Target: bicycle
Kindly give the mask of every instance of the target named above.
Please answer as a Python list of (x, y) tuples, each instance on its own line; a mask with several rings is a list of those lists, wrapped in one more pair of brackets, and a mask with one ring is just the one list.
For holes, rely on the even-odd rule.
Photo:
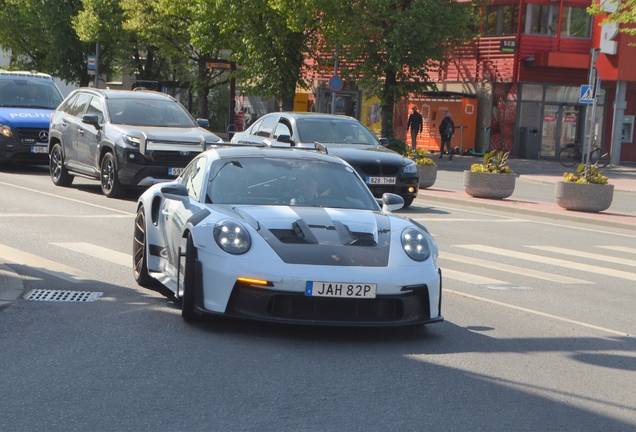
[[(566, 167), (571, 167), (577, 164), (583, 163), (583, 150), (580, 142), (567, 143), (559, 152), (558, 159), (561, 164)], [(610, 160), (610, 154), (602, 147), (595, 147), (595, 140), (592, 144), (592, 149), (589, 156), (590, 163), (602, 168), (607, 167)]]

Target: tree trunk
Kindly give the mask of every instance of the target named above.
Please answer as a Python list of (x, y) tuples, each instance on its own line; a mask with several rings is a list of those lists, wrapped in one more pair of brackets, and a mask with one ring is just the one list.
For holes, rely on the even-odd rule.
[(197, 117), (200, 118), (208, 119), (208, 99), (210, 87), (208, 82), (207, 63), (206, 59), (202, 58), (198, 63), (198, 76), (196, 89), (197, 99)]
[(395, 95), (394, 90), (397, 86), (396, 73), (387, 71), (385, 75), (385, 83), (381, 98), (381, 111), (382, 123), (381, 136), (383, 137), (390, 138), (395, 136), (394, 127), (394, 115)]

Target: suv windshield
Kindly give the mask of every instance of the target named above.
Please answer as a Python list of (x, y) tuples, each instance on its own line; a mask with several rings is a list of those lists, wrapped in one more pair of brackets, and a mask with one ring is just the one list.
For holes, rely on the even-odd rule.
[(312, 143), (317, 141), (323, 143), (336, 143), (349, 144), (372, 145), (379, 145), (378, 141), (374, 135), (359, 122), (350, 120), (346, 118), (301, 118), (297, 120), (297, 125), (301, 142), (306, 143)]
[(114, 124), (157, 127), (177, 127), (188, 128), (197, 127), (198, 125), (185, 109), (177, 101), (136, 98), (128, 99), (109, 99), (107, 103), (111, 121)]
[(0, 106), (5, 107), (21, 107), (47, 109), (53, 110), (61, 103), (62, 98), (58, 90), (52, 82), (40, 82), (19, 78), (4, 78), (0, 80)]

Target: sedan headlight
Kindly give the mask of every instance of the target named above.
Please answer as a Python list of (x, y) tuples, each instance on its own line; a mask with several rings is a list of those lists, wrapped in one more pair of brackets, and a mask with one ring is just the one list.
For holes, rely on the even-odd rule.
[(403, 172), (406, 173), (416, 173), (418, 172), (416, 163), (410, 162), (404, 168)]
[(410, 227), (405, 229), (404, 229), (401, 235), (401, 243), (406, 254), (415, 261), (424, 261), (430, 257), (431, 251), (431, 246), (426, 236), (419, 230), (414, 227)]
[(231, 220), (224, 220), (217, 222), (214, 228), (214, 238), (219, 247), (230, 254), (238, 255), (246, 253), (251, 247), (251, 238), (248, 231), (240, 224)]
[(137, 147), (139, 147), (141, 142), (140, 138), (128, 135), (123, 135), (124, 142), (127, 144)]
[(11, 128), (9, 126), (2, 124), (0, 124), (0, 133), (6, 137), (11, 138), (12, 136)]

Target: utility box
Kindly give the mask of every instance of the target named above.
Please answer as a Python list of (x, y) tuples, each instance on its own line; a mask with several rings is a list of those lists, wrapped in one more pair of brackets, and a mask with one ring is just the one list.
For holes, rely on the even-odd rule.
[(541, 138), (539, 134), (539, 129), (535, 127), (521, 127), (520, 130), (519, 153), (519, 157), (526, 159), (540, 159)]

